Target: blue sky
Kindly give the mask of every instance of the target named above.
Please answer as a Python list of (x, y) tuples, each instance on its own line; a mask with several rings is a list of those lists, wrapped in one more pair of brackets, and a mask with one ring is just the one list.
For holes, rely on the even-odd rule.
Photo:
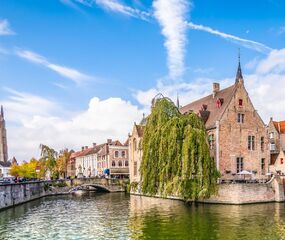
[[(281, 0), (215, 0), (198, 0), (194, 1), (180, 0), (157, 0), (153, 1), (127, 0), (53, 0), (46, 1), (31, 0), (1, 0), (0, 7), (0, 101), (6, 109), (9, 142), (11, 155), (18, 155), (20, 160), (36, 154), (38, 144), (47, 142), (56, 148), (68, 147), (77, 148), (93, 141), (101, 141), (111, 135), (121, 139), (125, 138), (134, 121), (138, 121), (143, 111), (147, 112), (151, 98), (159, 91), (163, 92), (173, 98), (179, 93), (183, 104), (209, 92), (211, 81), (219, 81), (224, 86), (231, 84), (236, 71), (238, 48), (240, 48), (243, 71), (250, 81), (247, 82), (257, 106), (263, 109), (261, 113), (265, 121), (272, 115), (282, 118), (272, 106), (277, 99), (266, 99), (271, 105), (263, 107), (259, 99), (265, 96), (272, 77), (280, 74), (278, 81), (283, 81), (283, 50), (285, 43), (285, 2)], [(98, 119), (91, 114), (106, 114), (103, 110), (98, 112), (103, 104), (108, 110), (113, 101), (118, 101), (133, 113), (123, 112), (129, 117), (126, 123), (121, 118), (122, 112), (110, 111), (110, 115)], [(18, 133), (28, 142), (24, 149), (19, 147)], [(105, 128), (84, 127), (88, 124), (98, 126), (114, 117)], [(52, 141), (49, 132), (63, 136), (59, 142)], [(107, 127), (114, 125), (125, 125), (121, 132)], [(77, 132), (76, 140), (71, 141), (67, 132)], [(75, 125), (77, 119), (88, 113), (88, 118)], [(60, 124), (64, 125), (73, 124), (70, 128), (57, 129)], [(259, 69), (263, 66), (270, 69), (265, 73)], [(92, 98), (97, 110), (92, 113)], [(276, 65), (269, 67), (272, 58)], [(41, 139), (42, 132), (47, 132)]]

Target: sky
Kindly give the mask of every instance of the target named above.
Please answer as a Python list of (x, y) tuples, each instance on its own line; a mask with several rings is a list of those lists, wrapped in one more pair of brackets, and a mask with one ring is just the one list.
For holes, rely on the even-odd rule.
[(212, 82), (220, 82), (222, 87), (233, 85), (238, 62), (238, 52), (240, 51), (242, 68), (246, 86), (255, 107), (266, 124), (271, 116), (276, 120), (285, 120), (285, 98), (284, 94), (285, 76), (285, 2), (281, 0), (152, 0), (51, 0), (47, 1), (33, 0), (1, 0), (0, 7), (0, 102), (4, 107), (8, 136), (9, 158), (15, 156), (19, 161), (28, 160), (33, 157), (39, 157), (39, 144), (46, 144), (58, 150), (65, 148), (78, 150), (83, 146), (104, 142), (108, 138), (125, 141), (135, 122), (139, 122), (144, 112), (149, 114), (151, 99), (159, 92), (176, 101), (178, 94), (181, 106), (211, 93)]

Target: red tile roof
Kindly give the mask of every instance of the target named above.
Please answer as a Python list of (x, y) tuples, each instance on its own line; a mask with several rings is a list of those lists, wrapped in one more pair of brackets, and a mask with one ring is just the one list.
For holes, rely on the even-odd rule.
[(277, 131), (282, 134), (285, 133), (285, 120), (283, 121), (278, 121), (280, 122), (274, 121), (273, 122), (273, 123)]
[[(217, 120), (220, 120), (234, 93), (236, 89), (235, 84), (231, 86), (220, 91), (216, 93), (215, 97), (214, 98), (212, 94), (191, 103), (181, 108), (180, 111), (182, 114), (190, 112), (193, 112), (197, 114), (202, 117), (205, 121), (205, 125), (207, 129), (214, 127)], [(218, 101), (222, 102), (222, 103), (219, 107), (218, 105)]]

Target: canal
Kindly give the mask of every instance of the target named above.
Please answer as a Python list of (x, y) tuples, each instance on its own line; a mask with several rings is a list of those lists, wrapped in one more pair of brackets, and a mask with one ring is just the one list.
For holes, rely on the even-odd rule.
[(67, 239), (77, 240), (94, 239), (211, 239), (240, 239), (268, 239), (273, 240), (285, 239), (285, 205), (280, 203), (237, 206), (229, 205), (207, 205), (189, 206), (180, 201), (166, 200), (145, 197), (131, 196), (124, 193), (102, 194), (90, 193), (83, 196), (66, 196), (48, 197), (37, 200), (9, 209), (0, 212), (0, 240), (7, 240), (34, 240), (52, 239), (56, 240)]

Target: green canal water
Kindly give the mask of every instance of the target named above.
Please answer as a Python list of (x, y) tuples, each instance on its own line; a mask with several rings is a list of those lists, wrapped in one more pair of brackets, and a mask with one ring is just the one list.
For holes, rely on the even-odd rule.
[(285, 239), (285, 205), (276, 203), (238, 206), (208, 205), (189, 206), (179, 201), (167, 200), (135, 196), (130, 196), (124, 193), (102, 194), (90, 194), (83, 196), (69, 196), (47, 197), (0, 212), (0, 240), (16, 240), (21, 239), (34, 240), (53, 239), (57, 240), (66, 239), (76, 239), (80, 240), (91, 239), (202, 239), (242, 240), (263, 239), (273, 240)]

